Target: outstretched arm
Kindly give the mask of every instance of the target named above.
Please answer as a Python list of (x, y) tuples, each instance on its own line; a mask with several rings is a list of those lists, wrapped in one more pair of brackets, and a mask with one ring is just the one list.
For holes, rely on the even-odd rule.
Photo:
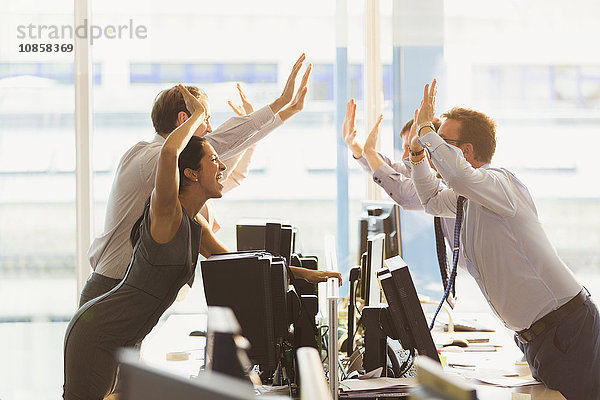
[(295, 96), (292, 102), (289, 106), (282, 110), (278, 114), (282, 121), (285, 121), (303, 109), (307, 92), (307, 86), (308, 80), (312, 70), (312, 64), (309, 64), (304, 74)]
[(379, 155), (376, 149), (378, 138), (380, 126), (384, 115), (380, 115), (376, 123), (369, 134), (365, 142), (363, 150), (364, 157), (366, 158), (370, 168), (372, 172), (375, 172), (384, 162), (383, 158)]
[(224, 163), (231, 172), (225, 176), (227, 177), (222, 181), (223, 187), (222, 193), (224, 194), (239, 186), (247, 177), (249, 172), (251, 161), (257, 145), (256, 144), (246, 150), (238, 157), (229, 160), (225, 160)]
[[(224, 160), (224, 164), (227, 166), (225, 176), (222, 181), (223, 187), (222, 193), (224, 194), (228, 192), (232, 189), (240, 185), (243, 180), (247, 177), (252, 157), (258, 143), (255, 144), (237, 155), (228, 159)], [(242, 104), (237, 105), (228, 100), (229, 105), (237, 115), (244, 116), (253, 112), (254, 108), (247, 98), (240, 85), (238, 82), (237, 87)], [(280, 125), (281, 121), (277, 124), (277, 118), (273, 123), (268, 125), (260, 130), (258, 131), (271, 131)]]
[(357, 132), (356, 129), (356, 104), (354, 98), (351, 98), (347, 104), (347, 108), (345, 118), (343, 124), (342, 134), (344, 141), (347, 145), (351, 151), (355, 159), (359, 159), (363, 157), (363, 148), (356, 139)]
[(277, 113), (286, 105), (291, 101), (294, 94), (295, 81), (299, 71), (306, 57), (303, 52), (294, 65), (281, 95), (274, 102), (269, 105), (273, 113)]
[(205, 112), (204, 108), (197, 98), (192, 95), (184, 86), (178, 84), (178, 89), (182, 92), (187, 108), (192, 112), (192, 116), (172, 132), (167, 138), (162, 147), (158, 162), (155, 186), (151, 196), (150, 210), (151, 222), (151, 234), (153, 239), (159, 243), (169, 242), (175, 234), (180, 224), (182, 212), (178, 197), (179, 184), (178, 161), (179, 156), (196, 130), (204, 124), (205, 118)]
[(328, 278), (332, 277), (337, 278), (340, 286), (342, 285), (342, 277), (339, 272), (319, 270), (313, 270), (301, 267), (290, 267), (295, 279), (302, 279), (314, 284), (321, 282), (326, 282)]
[(211, 228), (206, 220), (202, 215), (198, 214), (195, 219), (202, 227), (202, 232), (200, 244), (200, 254), (207, 258), (215, 254), (222, 253), (227, 253), (228, 251), (224, 244), (219, 241), (215, 236)]
[(241, 84), (240, 86), (239, 82), (236, 86), (238, 90), (240, 97), (242, 101), (242, 105), (235, 105), (230, 101), (228, 101), (228, 104), (233, 110), (237, 115), (242, 116), (250, 114), (254, 111), (253, 105), (249, 102), (241, 88)]
[[(291, 109), (281, 115), (282, 108), (291, 101), (294, 94), (295, 80), (305, 58), (303, 53), (294, 66), (283, 91), (282, 95), (269, 105), (259, 109), (249, 115), (237, 116), (231, 118), (217, 128), (211, 133), (205, 136), (218, 154), (221, 159), (226, 160), (235, 156), (252, 146), (263, 138), (280, 124), (282, 118), (288, 118), (300, 110), (294, 110), (294, 104), (290, 105)], [(297, 93), (296, 98), (300, 98)]]

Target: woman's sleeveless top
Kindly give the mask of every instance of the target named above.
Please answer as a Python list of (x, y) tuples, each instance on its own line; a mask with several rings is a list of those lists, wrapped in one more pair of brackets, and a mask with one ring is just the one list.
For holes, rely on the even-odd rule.
[(187, 283), (192, 283), (200, 245), (201, 225), (190, 219), (184, 209), (179, 228), (173, 239), (169, 243), (160, 244), (154, 241), (150, 233), (150, 218), (149, 207), (146, 207), (140, 227), (140, 237), (134, 248), (133, 256), (125, 276), (121, 282), (109, 292), (87, 303), (77, 311), (67, 331), (67, 338), (71, 330), (84, 331), (95, 337), (107, 347), (131, 346), (139, 342), (150, 332), (166, 309), (174, 302), (181, 287)]

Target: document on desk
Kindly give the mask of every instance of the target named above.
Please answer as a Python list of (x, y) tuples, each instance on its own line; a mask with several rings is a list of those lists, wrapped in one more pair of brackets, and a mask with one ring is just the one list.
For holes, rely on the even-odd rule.
[(541, 384), (530, 376), (515, 376), (516, 374), (505, 373), (505, 371), (479, 368), (474, 370), (463, 370), (459, 374), (468, 379), (473, 379), (481, 382), (503, 387), (516, 387)]
[(358, 392), (367, 393), (373, 391), (384, 391), (402, 389), (407, 389), (416, 385), (417, 381), (417, 377), (405, 378), (395, 378), (379, 377), (381, 378), (365, 379), (348, 379), (341, 381), (339, 386), (342, 392)]

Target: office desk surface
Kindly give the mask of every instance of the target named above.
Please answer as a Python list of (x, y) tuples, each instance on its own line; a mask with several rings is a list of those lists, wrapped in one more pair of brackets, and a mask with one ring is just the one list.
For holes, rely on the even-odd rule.
[[(206, 329), (207, 316), (200, 314), (173, 314), (163, 324), (156, 329), (143, 341), (141, 355), (142, 361), (181, 376), (188, 377), (192, 375), (197, 375), (204, 362), (204, 348), (206, 341), (205, 337), (189, 336), (190, 331)], [(510, 334), (493, 316), (477, 314), (477, 319), (489, 326), (496, 328), (497, 332), (456, 332), (452, 334), (438, 332), (433, 334), (435, 342), (443, 342), (453, 338), (460, 339), (489, 337), (491, 343), (502, 345), (496, 352), (471, 352), (457, 353), (443, 352), (442, 355), (446, 356), (446, 363), (473, 364), (480, 368), (488, 368), (498, 370), (515, 370), (515, 361), (522, 359), (522, 354), (515, 344)], [(480, 400), (519, 400), (523, 399), (540, 400), (565, 400), (559, 392), (548, 389), (542, 385), (525, 386), (514, 388), (506, 388), (483, 384), (475, 384)], [(189, 359), (181, 361), (167, 361), (167, 353), (182, 352), (189, 353)], [(469, 319), (474, 316), (469, 314)], [(445, 370), (451, 371), (452, 367)]]
[[(145, 362), (156, 367), (173, 373), (182, 376), (189, 377), (192, 375), (197, 375), (200, 369), (204, 364), (204, 348), (206, 344), (206, 338), (198, 336), (189, 336), (190, 332), (198, 330), (206, 330), (207, 322), (207, 314), (175, 314), (169, 316), (167, 320), (161, 325), (152, 331), (143, 341), (141, 351), (141, 359)], [(188, 360), (174, 361), (167, 360), (167, 355), (172, 353), (189, 353)]]
[[(498, 345), (496, 351), (484, 352), (467, 351), (460, 353), (442, 351), (442, 356), (446, 356), (446, 364), (445, 371), (452, 373), (462, 373), (466, 372), (479, 373), (483, 371), (503, 371), (519, 373), (519, 377), (528, 380), (533, 380), (526, 364), (517, 366), (516, 361), (521, 361), (523, 354), (516, 345), (513, 338), (513, 332), (504, 327), (492, 314), (460, 314), (456, 313), (454, 319), (475, 319), (482, 324), (496, 330), (495, 332), (456, 332), (452, 333), (442, 332), (433, 332), (434, 342), (439, 343), (447, 343), (453, 339), (489, 339), (489, 344)], [(563, 396), (558, 392), (547, 388), (542, 384), (508, 388), (500, 387), (469, 380), (470, 384), (475, 384), (479, 398), (492, 400), (509, 399), (533, 399), (564, 400)], [(449, 364), (476, 365), (475, 369), (467, 368), (450, 368)]]

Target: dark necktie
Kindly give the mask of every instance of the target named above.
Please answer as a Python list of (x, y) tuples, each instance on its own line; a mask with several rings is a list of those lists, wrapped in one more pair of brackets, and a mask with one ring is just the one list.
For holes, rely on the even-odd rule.
[[(444, 290), (445, 291), (448, 286), (449, 277), (451, 272), (447, 260), (447, 251), (441, 223), (441, 217), (436, 216), (434, 219), (434, 223), (437, 257)], [(454, 308), (456, 298), (454, 282), (452, 282), (450, 290), (446, 299), (451, 308)]]
[(465, 199), (463, 196), (458, 196), (454, 232), (453, 255), (453, 266), (451, 271), (448, 271), (446, 256), (446, 250), (441, 227), (441, 221), (439, 217), (435, 217), (434, 222), (436, 237), (436, 244), (440, 269), (444, 286), (444, 295), (433, 317), (430, 327), (432, 329), (436, 317), (445, 299), (449, 299), (449, 304), (453, 307), (455, 299), (455, 287), (454, 287), (456, 276), (459, 254), (460, 232), (462, 224), (463, 211), (463, 207)]

